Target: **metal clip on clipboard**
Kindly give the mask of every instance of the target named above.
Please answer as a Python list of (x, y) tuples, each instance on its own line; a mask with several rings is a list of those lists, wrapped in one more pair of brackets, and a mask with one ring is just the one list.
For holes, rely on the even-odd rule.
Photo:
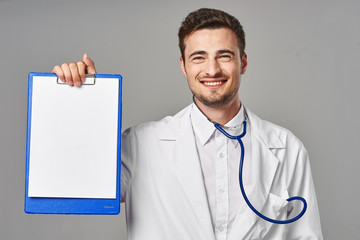
[[(95, 74), (86, 74), (85, 77), (85, 81), (81, 84), (84, 85), (95, 85), (96, 80), (95, 82), (96, 77)], [(59, 78), (58, 76), (57, 79), (57, 84), (58, 84), (66, 85), (67, 83), (66, 82), (62, 82)]]

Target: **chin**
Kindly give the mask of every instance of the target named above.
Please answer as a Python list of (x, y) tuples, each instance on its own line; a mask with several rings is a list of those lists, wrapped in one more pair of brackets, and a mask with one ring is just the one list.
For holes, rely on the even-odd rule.
[(238, 91), (235, 91), (221, 95), (217, 93), (213, 93), (209, 95), (211, 96), (206, 96), (199, 94), (195, 94), (193, 91), (193, 95), (203, 104), (208, 107), (215, 108), (222, 107), (227, 105), (231, 103), (237, 96)]
[(229, 99), (225, 97), (218, 98), (214, 98), (212, 97), (206, 98), (202, 96), (198, 96), (198, 97), (195, 96), (200, 102), (209, 107), (215, 108), (216, 107), (221, 107), (227, 105), (233, 99)]

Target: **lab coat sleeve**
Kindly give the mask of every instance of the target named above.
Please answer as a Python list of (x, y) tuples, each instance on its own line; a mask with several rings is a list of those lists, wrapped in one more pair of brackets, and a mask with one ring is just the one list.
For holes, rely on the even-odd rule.
[[(320, 219), (315, 190), (310, 166), (309, 157), (307, 151), (302, 145), (297, 153), (297, 158), (289, 186), (289, 196), (300, 196), (304, 198), (307, 202), (307, 209), (304, 215), (297, 221), (288, 225), (288, 233), (286, 239), (319, 240), (323, 239), (321, 228)], [(292, 214), (291, 215), (297, 214), (303, 209), (303, 204), (299, 201), (291, 201), (289, 211), (291, 210)]]
[(121, 145), (122, 143), (121, 156), (121, 202), (125, 201), (126, 194), (129, 192), (134, 173), (135, 172), (137, 151), (137, 140), (134, 128), (127, 128), (122, 134), (122, 140)]

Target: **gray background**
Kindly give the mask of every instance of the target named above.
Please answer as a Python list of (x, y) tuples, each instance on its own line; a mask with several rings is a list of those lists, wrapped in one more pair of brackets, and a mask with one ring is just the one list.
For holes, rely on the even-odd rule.
[[(243, 103), (263, 118), (290, 129), (304, 142), (309, 152), (322, 221), (322, 226), (325, 239), (358, 239), (359, 227), (359, 170), (360, 136), (359, 123), (360, 117), (358, 104), (360, 99), (358, 92), (360, 86), (358, 74), (360, 67), (360, 3), (356, 1), (328, 1), (324, 0), (280, 1), (239, 0), (235, 1), (96, 1), (50, 1), (0, 0), (0, 155), (0, 240), (21, 239), (126, 239), (126, 226), (123, 212), (118, 216), (71, 216), (27, 215), (23, 212), (27, 97), (27, 74), (32, 71), (49, 72), (55, 64), (80, 60), (83, 53), (87, 52), (94, 59), (99, 73), (119, 73), (123, 75), (123, 129), (136, 124), (174, 114), (192, 101), (190, 92), (179, 68), (179, 51), (177, 47), (177, 30), (184, 17), (191, 11), (201, 7), (213, 7), (225, 10), (237, 17), (243, 24), (247, 35), (248, 71), (243, 77), (240, 93)], [(65, 124), (77, 124), (70, 119)]]

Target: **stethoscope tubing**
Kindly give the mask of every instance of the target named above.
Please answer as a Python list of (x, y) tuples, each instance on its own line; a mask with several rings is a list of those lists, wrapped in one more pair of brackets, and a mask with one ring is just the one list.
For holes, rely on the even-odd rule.
[(239, 183), (241, 191), (242, 194), (245, 201), (252, 211), (261, 218), (272, 223), (279, 224), (286, 224), (291, 223), (298, 220), (299, 219), (303, 216), (307, 208), (307, 203), (305, 199), (301, 197), (297, 196), (291, 197), (286, 200), (289, 202), (295, 200), (299, 200), (303, 202), (303, 208), (301, 212), (296, 216), (293, 218), (286, 220), (280, 220), (272, 219), (266, 216), (265, 216), (255, 209), (248, 199), (244, 189), (242, 178), (243, 165), (245, 152), (244, 147), (244, 145), (241, 139), (241, 138), (245, 136), (246, 132), (246, 121), (244, 121), (243, 124), (243, 131), (240, 135), (236, 136), (231, 135), (224, 130), (221, 126), (220, 124), (216, 123), (214, 124), (215, 128), (216, 128), (227, 137), (231, 139), (236, 140), (239, 142), (241, 148), (241, 152), (239, 168)]

